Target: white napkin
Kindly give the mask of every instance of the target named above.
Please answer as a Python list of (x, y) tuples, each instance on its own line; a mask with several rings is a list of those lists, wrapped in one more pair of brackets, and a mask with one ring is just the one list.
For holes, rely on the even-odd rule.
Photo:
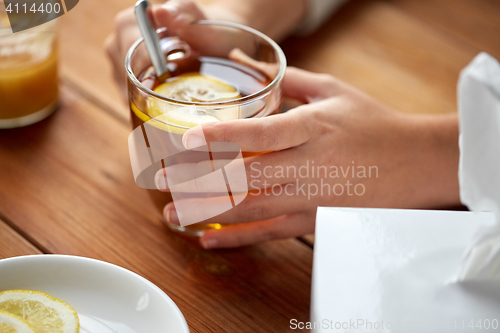
[(461, 201), (472, 211), (491, 211), (495, 213), (497, 224), (481, 228), (472, 239), (470, 244), (466, 250), (458, 276), (458, 281), (473, 280), (500, 280), (500, 63), (487, 53), (480, 53), (461, 73), (458, 88), (458, 105), (460, 121), (460, 137), (459, 141), (460, 151), (459, 176)]

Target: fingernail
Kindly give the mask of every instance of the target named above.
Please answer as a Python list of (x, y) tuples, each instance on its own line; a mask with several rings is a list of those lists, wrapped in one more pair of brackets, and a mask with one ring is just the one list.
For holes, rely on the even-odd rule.
[(165, 207), (164, 211), (164, 215), (167, 223), (176, 225), (180, 225), (179, 217), (177, 212), (175, 209), (173, 204), (167, 204)]
[(216, 239), (206, 239), (208, 240), (201, 239), (200, 241), (203, 248), (206, 249), (212, 249), (216, 247), (217, 247), (217, 243), (218, 243)]
[(168, 190), (169, 188), (167, 179), (165, 177), (163, 170), (160, 170), (156, 173), (155, 178), (155, 184), (158, 190)]
[(182, 142), (185, 148), (187, 149), (191, 149), (202, 146), (206, 145), (206, 142), (201, 126), (197, 126), (189, 130), (183, 135)]

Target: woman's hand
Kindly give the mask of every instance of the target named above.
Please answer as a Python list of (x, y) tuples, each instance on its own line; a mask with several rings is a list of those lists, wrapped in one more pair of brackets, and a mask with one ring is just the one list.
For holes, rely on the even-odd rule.
[[(185, 27), (194, 21), (206, 19), (228, 21), (246, 25), (254, 28), (277, 40), (282, 39), (292, 32), (301, 21), (306, 11), (305, 0), (237, 0), (220, 0), (202, 1), (203, 5), (197, 3), (193, 0), (169, 0), (163, 4), (153, 6), (152, 11), (156, 29), (163, 28), (171, 29), (180, 34)], [(135, 19), (133, 8), (128, 8), (117, 15), (115, 19), (115, 32), (106, 39), (105, 48), (112, 63), (114, 76), (124, 95), (126, 97), (125, 73), (124, 64), (126, 53), (133, 44), (141, 35)]]
[[(307, 103), (285, 113), (262, 118), (236, 120), (219, 123), (209, 123), (190, 129), (184, 134), (183, 143), (187, 149), (197, 146), (205, 139), (209, 142), (231, 142), (237, 144), (243, 152), (273, 152), (244, 158), (250, 192), (244, 200), (234, 208), (202, 223), (240, 224), (206, 232), (200, 239), (202, 245), (207, 248), (236, 247), (273, 239), (294, 237), (313, 232), (317, 206), (408, 208), (425, 208), (449, 206), (459, 204), (459, 195), (457, 174), (459, 153), (458, 146), (458, 122), (456, 114), (433, 116), (403, 114), (393, 111), (354, 88), (328, 75), (311, 73), (289, 67), (284, 80), (284, 95)], [(179, 224), (174, 206), (171, 202), (165, 207), (164, 214), (168, 223)], [(192, 203), (199, 211), (214, 204), (217, 198), (199, 199)]]
[[(137, 41), (141, 36), (135, 17), (133, 6), (119, 13), (115, 18), (115, 33), (109, 36), (105, 42), (105, 47), (112, 64), (114, 77), (121, 90), (125, 98), (127, 94), (126, 87), (126, 77), (124, 64), (126, 54), (135, 41)], [(194, 1), (188, 0), (171, 0), (162, 5), (155, 5), (152, 10), (156, 28), (166, 27), (168, 29), (181, 30), (187, 25), (195, 21), (207, 18)]]

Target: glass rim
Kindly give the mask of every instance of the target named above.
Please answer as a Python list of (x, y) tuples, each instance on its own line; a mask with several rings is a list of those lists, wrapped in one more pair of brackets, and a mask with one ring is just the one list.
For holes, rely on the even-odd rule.
[[(130, 48), (127, 52), (125, 60), (125, 69), (128, 77), (134, 84), (140, 90), (147, 94), (168, 102), (177, 104), (195, 106), (231, 106), (252, 100), (266, 94), (278, 85), (284, 77), (286, 66), (286, 58), (280, 46), (271, 38), (257, 30), (240, 24), (225, 21), (207, 20), (198, 20), (190, 24), (213, 25), (219, 25), (239, 29), (253, 34), (261, 38), (270, 44), (277, 53), (279, 64), (279, 69), (275, 78), (267, 85), (262, 89), (254, 93), (234, 100), (217, 102), (192, 102), (173, 99), (159, 94), (150, 89), (142, 84), (132, 71), (131, 64), (131, 57), (139, 46), (145, 40), (141, 36)], [(156, 31), (161, 33), (167, 29), (163, 28)]]

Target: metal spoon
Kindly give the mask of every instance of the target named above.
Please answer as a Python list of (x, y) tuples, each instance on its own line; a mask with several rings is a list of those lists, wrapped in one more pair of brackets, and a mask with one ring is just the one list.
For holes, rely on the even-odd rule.
[(161, 49), (158, 36), (152, 24), (152, 14), (150, 4), (147, 0), (139, 0), (136, 4), (134, 9), (137, 22), (145, 43), (147, 50), (152, 62), (156, 75), (160, 81), (164, 81), (168, 73), (165, 57)]

